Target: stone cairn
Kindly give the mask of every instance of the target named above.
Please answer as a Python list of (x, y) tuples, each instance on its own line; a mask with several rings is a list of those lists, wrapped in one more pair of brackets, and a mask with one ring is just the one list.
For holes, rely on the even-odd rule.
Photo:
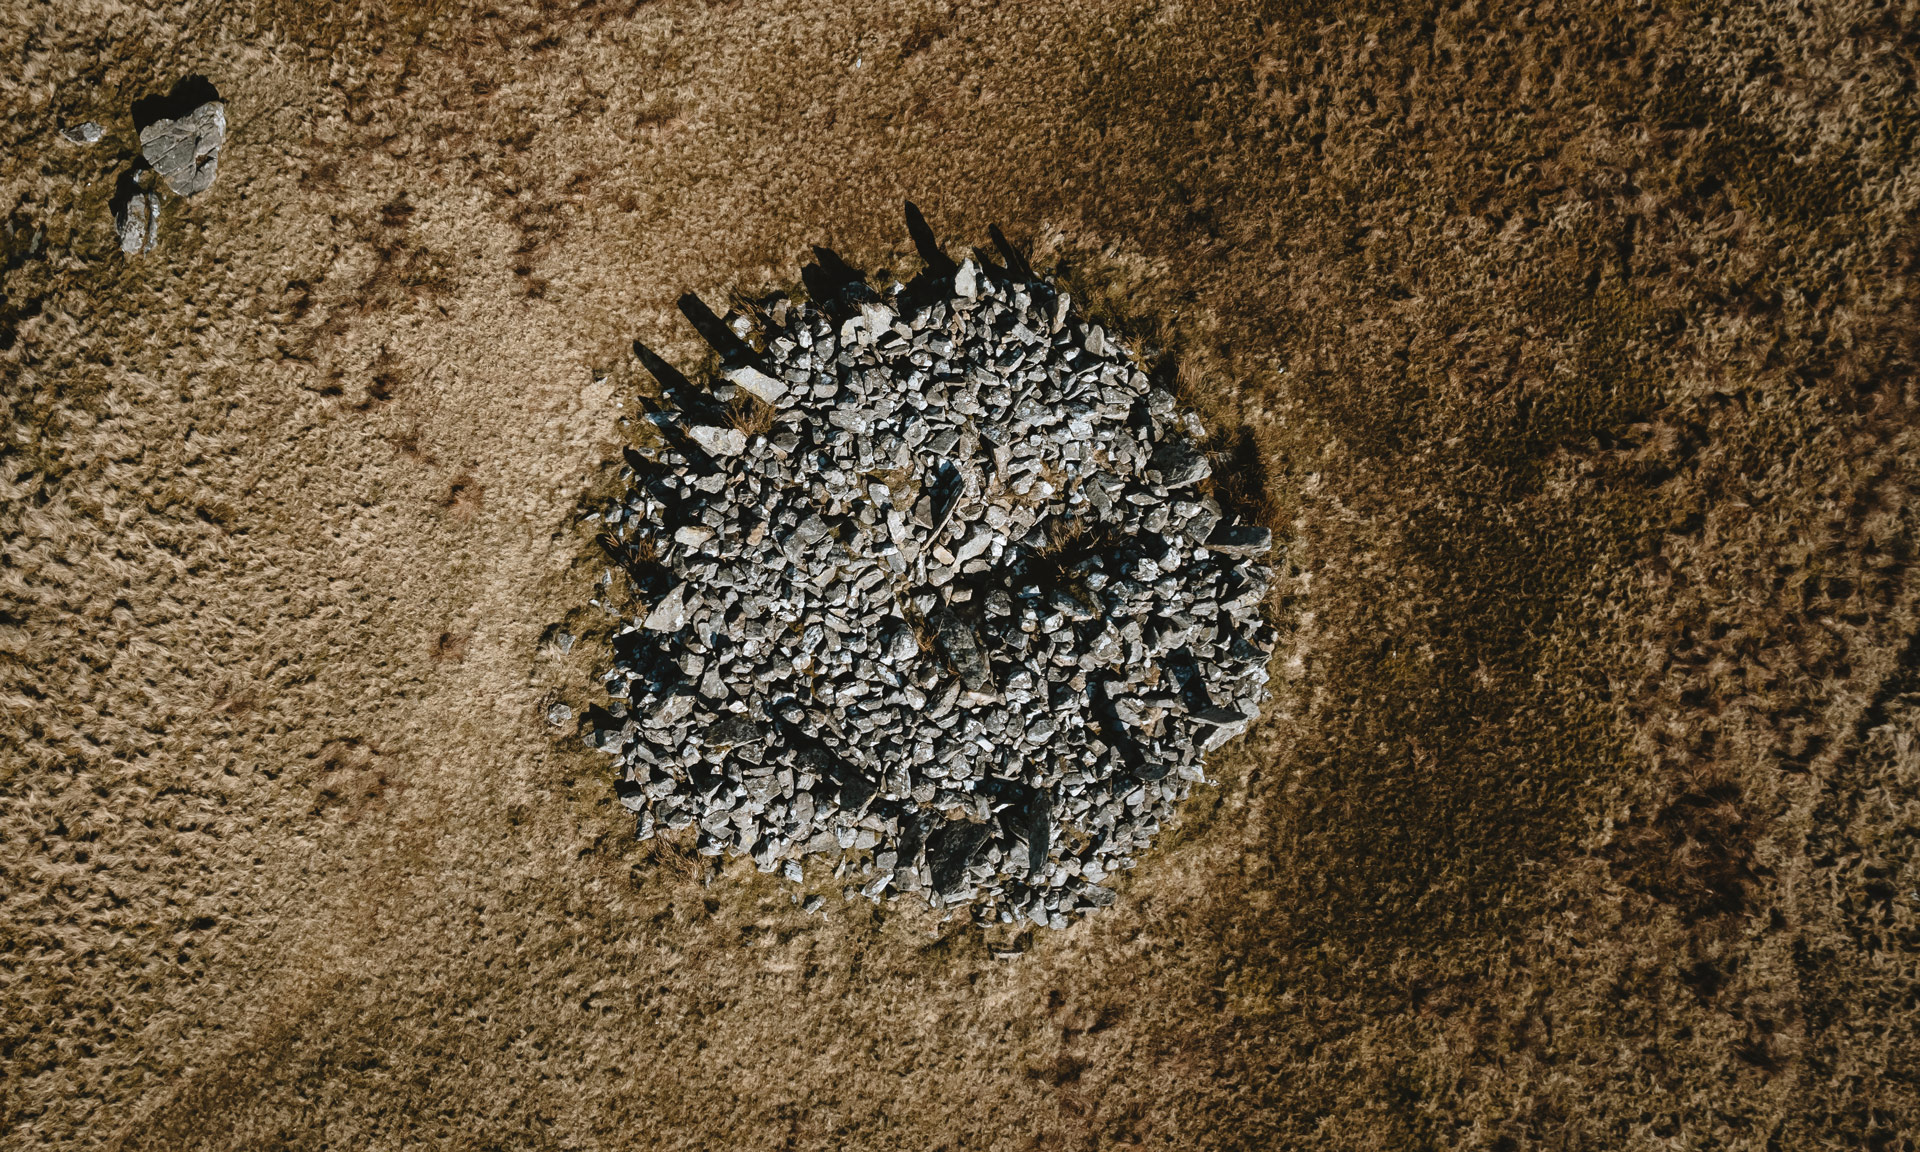
[(619, 757), (618, 798), (637, 815), (639, 837), (696, 824), (699, 852), (743, 854), (799, 883), (804, 856), (833, 856), (865, 878), (862, 895), (921, 892), (934, 906), (972, 906), (976, 917), (1056, 926), (1115, 899), (1106, 878), (1131, 865), (1203, 773), (1202, 755), (1244, 731), (1262, 704), (1275, 631), (1262, 620), (1271, 532), (1232, 521), (1206, 493), (1201, 423), (1150, 382), (1129, 350), (1074, 313), (1069, 296), (1038, 276), (994, 229), (1004, 265), (982, 255), (955, 266), (909, 204), (909, 227), (928, 269), (910, 285), (876, 290), (824, 249), (806, 274), (811, 304), (778, 297), (724, 321), (691, 296), (681, 306), (720, 355), (717, 382), (701, 390), (638, 343), (634, 351), (662, 385), (665, 403), (642, 399), (641, 446), (626, 451), (632, 484), (599, 542), (632, 578), (638, 610), (616, 628), (609, 708), (590, 710), (591, 744)]

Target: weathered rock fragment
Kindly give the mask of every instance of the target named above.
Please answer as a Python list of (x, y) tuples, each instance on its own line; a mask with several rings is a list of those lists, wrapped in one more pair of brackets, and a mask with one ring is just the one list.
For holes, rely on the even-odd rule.
[(225, 104), (212, 100), (180, 118), (156, 120), (140, 131), (140, 138), (145, 159), (172, 192), (183, 197), (196, 195), (211, 186), (215, 179), (226, 130)]
[(140, 167), (122, 174), (110, 204), (110, 211), (122, 253), (138, 255), (150, 252), (157, 246), (161, 201), (151, 172)]

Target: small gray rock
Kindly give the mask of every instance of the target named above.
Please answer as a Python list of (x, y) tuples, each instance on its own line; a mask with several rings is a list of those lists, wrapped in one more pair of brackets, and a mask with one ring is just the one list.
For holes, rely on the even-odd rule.
[(112, 203), (112, 213), (122, 252), (132, 256), (152, 252), (156, 246), (161, 205), (157, 191), (132, 190)]

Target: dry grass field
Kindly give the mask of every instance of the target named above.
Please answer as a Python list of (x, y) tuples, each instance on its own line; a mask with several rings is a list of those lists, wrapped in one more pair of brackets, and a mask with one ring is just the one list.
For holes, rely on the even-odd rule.
[[(8, 0), (0, 38), (0, 1147), (143, 1149), (1881, 1149), (1920, 1148), (1920, 624), (1916, 614), (1920, 375), (1920, 10), (1909, 0), (1340, 3), (1177, 0), (508, 0), (467, 2)], [(861, 900), (804, 917), (781, 886), (737, 863), (712, 876), (682, 843), (634, 843), (604, 758), (544, 719), (550, 703), (593, 704), (607, 618), (589, 604), (605, 566), (582, 515), (615, 482), (636, 337), (694, 367), (702, 355), (673, 301), (791, 287), (816, 242), (868, 270), (914, 271), (903, 198), (961, 252), (995, 224), (1149, 354), (1216, 431), (1222, 482), (1269, 517), (1288, 554), (1273, 707), (1098, 918), (1020, 939)], [(211, 191), (167, 206), (152, 256), (119, 253), (106, 203), (136, 147), (131, 105), (197, 73), (226, 98), (231, 134)], [(90, 148), (59, 142), (59, 127), (93, 118), (108, 132)]]

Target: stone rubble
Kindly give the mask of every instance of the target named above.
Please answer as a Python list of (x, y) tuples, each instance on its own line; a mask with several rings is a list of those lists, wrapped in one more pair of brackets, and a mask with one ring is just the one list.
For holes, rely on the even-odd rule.
[(698, 851), (750, 855), (760, 869), (802, 882), (804, 857), (835, 857), (850, 896), (921, 892), (933, 905), (1056, 927), (1116, 899), (1108, 877), (1131, 866), (1203, 775), (1202, 756), (1245, 730), (1263, 703), (1274, 633), (1260, 612), (1271, 579), (1269, 530), (1232, 522), (1201, 486), (1210, 473), (1199, 421), (1150, 383), (1134, 356), (1008, 250), (1008, 268), (972, 258), (956, 267), (922, 238), (925, 223), (910, 209), (928, 273), (882, 291), (853, 278), (803, 304), (776, 297), (764, 309), (722, 325), (696, 301), (682, 305), (722, 357), (718, 381), (702, 391), (636, 344), (672, 404), (648, 404), (643, 446), (627, 451), (631, 489), (605, 516), (602, 544), (627, 572), (642, 603), (616, 630), (609, 707), (589, 709), (590, 744), (619, 757), (618, 799), (636, 814), (639, 836), (697, 825)]

